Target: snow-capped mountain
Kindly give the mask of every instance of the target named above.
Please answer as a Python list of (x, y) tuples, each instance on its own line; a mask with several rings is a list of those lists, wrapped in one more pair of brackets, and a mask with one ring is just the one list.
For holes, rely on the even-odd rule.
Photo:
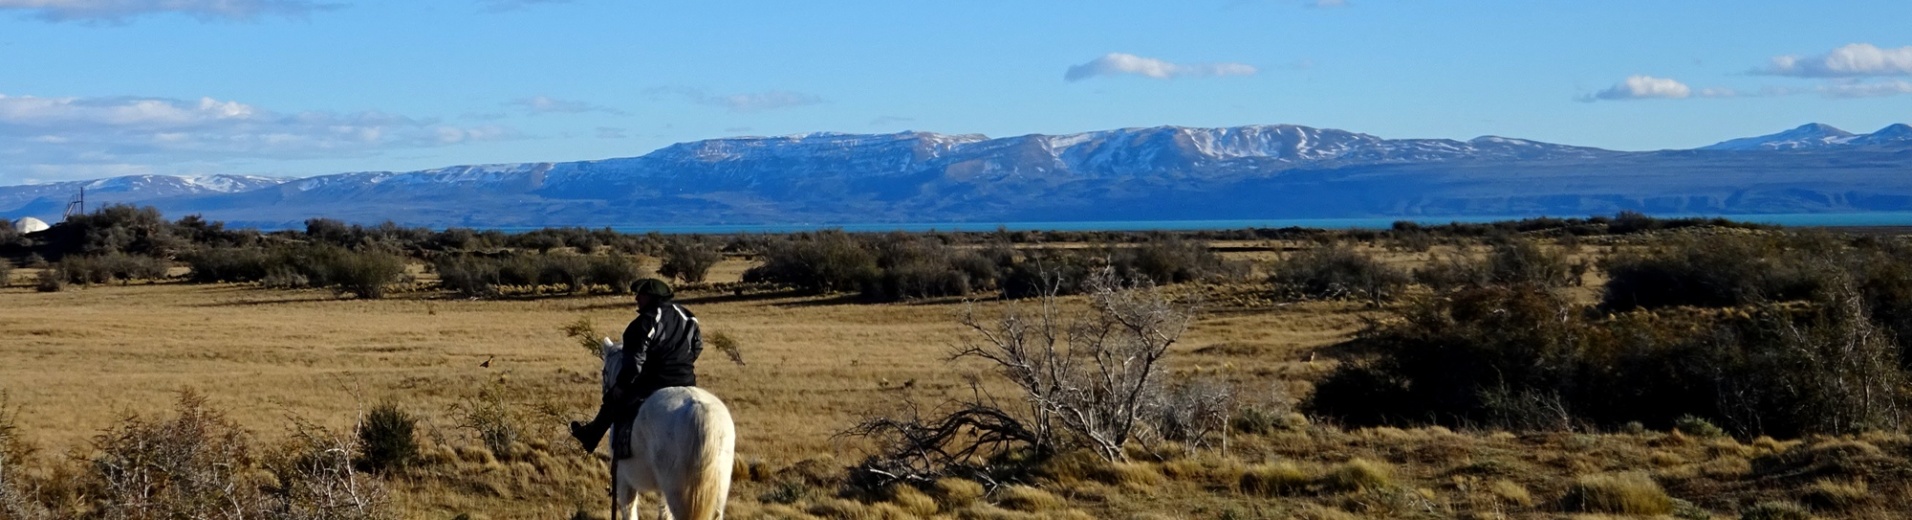
[(1812, 123), (1779, 133), (1762, 136), (1730, 140), (1702, 148), (1702, 150), (1745, 151), (1818, 150), (1855, 146), (1886, 146), (1912, 144), (1912, 127), (1905, 124), (1894, 124), (1871, 134), (1855, 134), (1824, 124)]
[[(1737, 213), (1912, 210), (1912, 127), (1898, 125), (1860, 136), (1819, 124), (1689, 151), (1622, 152), (1491, 136), (1468, 140), (1386, 139), (1362, 133), (1288, 125), (1221, 128), (1160, 127), (998, 138), (918, 132), (872, 135), (830, 133), (717, 139), (671, 145), (642, 156), (591, 161), (464, 166), (409, 172), (356, 172), (295, 179), (224, 176), (209, 178), (127, 177), (90, 182), (88, 199), (156, 205), (172, 216), (194, 213), (242, 224), (295, 227), (308, 217), (439, 226), (525, 226), (1068, 220), (1129, 220), (1553, 214), (1578, 215), (1619, 211)], [(0, 188), (0, 215), (56, 217), (77, 183)]]
[(290, 178), (237, 175), (177, 176), (155, 175), (137, 175), (103, 179), (17, 186), (0, 187), (0, 213), (38, 216), (42, 218), (57, 217), (63, 212), (67, 201), (84, 191), (86, 202), (91, 206), (114, 203), (134, 203), (164, 198), (247, 192), (288, 182)]

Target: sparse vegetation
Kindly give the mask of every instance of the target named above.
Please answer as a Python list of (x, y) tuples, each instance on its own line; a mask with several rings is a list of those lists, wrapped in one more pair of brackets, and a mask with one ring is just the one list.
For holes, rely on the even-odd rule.
[[(776, 282), (739, 283), (776, 243), (812, 237), (698, 237), (727, 252), (701, 283), (679, 289), (709, 325), (706, 342), (749, 345), (750, 366), (707, 357), (698, 370), (740, 417), (740, 458), (728, 517), (1175, 518), (1532, 518), (1667, 515), (1677, 518), (1889, 518), (1912, 501), (1904, 471), (1912, 445), (1903, 425), (1903, 321), (1909, 293), (1899, 239), (1602, 220), (1354, 231), (1256, 230), (1180, 234), (1056, 233), (842, 235), (872, 258), (876, 276), (818, 295)], [(2, 317), (0, 380), (32, 388), (20, 424), (26, 455), (0, 459), (0, 518), (106, 517), (85, 487), (101, 454), (79, 432), (121, 431), (120, 411), (164, 406), (150, 397), (188, 381), (216, 383), (211, 402), (234, 404), (224, 422), (241, 430), (250, 463), (234, 474), (261, 502), (406, 517), (602, 517), (603, 464), (565, 440), (562, 426), (596, 404), (598, 361), (558, 335), (561, 323), (594, 340), (593, 323), (628, 321), (629, 302), (592, 272), (592, 261), (661, 261), (668, 238), (575, 229), (516, 234), (317, 222), (304, 231), (249, 235), (183, 219), (167, 231), (185, 244), (174, 257), (198, 280), (309, 287), (333, 281), (278, 262), (330, 250), (382, 254), (433, 266), (377, 301), (339, 301), (323, 293), (139, 282), (48, 294), (10, 289), (35, 315)], [(1057, 323), (1097, 323), (1093, 272), (1148, 278), (1144, 249), (1173, 238), (1164, 265), (1212, 254), (1225, 268), (1153, 285), (1169, 301), (1202, 300), (1206, 311), (1158, 366), (1135, 424), (1114, 460), (1051, 413), (1045, 426), (1014, 379), (995, 377), (988, 362), (942, 363), (964, 304), (915, 282), (960, 273), (971, 299), (1011, 293), (1012, 279), (1048, 280), (1055, 298), (1024, 301), (1026, 346), (1040, 353), (1042, 303), (1053, 301)], [(1792, 255), (1813, 289), (1799, 296), (1758, 295), (1745, 303), (1605, 307), (1603, 287), (1577, 287), (1572, 267), (1716, 236), (1779, 235), (1755, 254)], [(1424, 266), (1387, 298), (1270, 300), (1269, 285), (1227, 271), (1252, 262), (1263, 276), (1308, 250), (1349, 250), (1382, 266)], [(919, 442), (955, 430), (939, 470), (927, 473), (867, 438), (834, 435), (872, 410), (884, 412)], [(550, 299), (469, 301), (441, 263), (497, 265), (471, 297), (564, 296)], [(120, 383), (105, 407), (92, 379), (62, 376), (85, 372)], [(416, 456), (390, 454), (399, 438), (412, 440)], [(823, 454), (859, 450), (875, 458), (839, 460)], [(127, 344), (142, 345), (135, 364), (120, 363)], [(1057, 326), (1060, 353), (1078, 327)], [(207, 251), (242, 255), (224, 263), (200, 258)], [(360, 416), (352, 402), (385, 402)], [(505, 272), (534, 281), (526, 285), (504, 284)], [(36, 275), (17, 248), (10, 259)]]
[(1344, 246), (1332, 245), (1313, 248), (1285, 258), (1275, 266), (1270, 281), (1278, 297), (1286, 299), (1320, 299), (1324, 300), (1355, 299), (1377, 302), (1395, 297), (1407, 285), (1409, 278), (1405, 273), (1377, 261), (1372, 257)]

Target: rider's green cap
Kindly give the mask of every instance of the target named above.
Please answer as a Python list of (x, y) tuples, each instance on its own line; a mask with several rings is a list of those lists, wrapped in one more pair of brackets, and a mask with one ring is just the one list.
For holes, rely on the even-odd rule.
[(664, 281), (652, 278), (648, 278), (634, 282), (631, 286), (632, 293), (637, 294), (650, 295), (666, 301), (672, 299), (674, 295), (672, 289)]

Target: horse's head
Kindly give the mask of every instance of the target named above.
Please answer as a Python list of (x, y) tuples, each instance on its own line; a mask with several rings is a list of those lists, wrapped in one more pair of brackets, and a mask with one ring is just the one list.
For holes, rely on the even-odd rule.
[(608, 337), (600, 338), (601, 358), (604, 363), (602, 370), (602, 385), (605, 392), (609, 391), (613, 383), (617, 378), (622, 367), (621, 358), (622, 345), (614, 341)]

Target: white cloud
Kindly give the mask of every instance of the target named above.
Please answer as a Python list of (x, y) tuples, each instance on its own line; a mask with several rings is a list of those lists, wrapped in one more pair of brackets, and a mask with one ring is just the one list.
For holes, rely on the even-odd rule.
[(1881, 97), (1912, 94), (1912, 81), (1896, 80), (1892, 81), (1871, 83), (1857, 82), (1847, 82), (1821, 86), (1817, 91), (1826, 97), (1847, 99), (1852, 98), (1860, 98)]
[(695, 104), (722, 107), (737, 113), (752, 113), (824, 103), (822, 98), (812, 94), (781, 90), (751, 93), (713, 95), (701, 89), (682, 87), (660, 87), (647, 90), (651, 95), (675, 95)]
[(1865, 42), (1843, 46), (1823, 55), (1806, 57), (1791, 55), (1774, 57), (1766, 68), (1753, 71), (1761, 74), (1815, 78), (1843, 78), (1912, 75), (1912, 46), (1891, 49), (1881, 48)]
[(278, 113), (239, 102), (203, 98), (196, 100), (131, 97), (76, 98), (0, 95), (0, 177), (28, 173), (44, 178), (54, 169), (79, 175), (114, 168), (153, 171), (189, 164), (218, 165), (234, 160), (314, 158), (374, 154), (389, 149), (423, 148), (508, 138), (512, 131), (495, 125), (459, 126), (379, 112), (342, 113), (324, 112)]
[(883, 115), (872, 119), (869, 124), (872, 126), (888, 126), (901, 124), (914, 123), (916, 119), (907, 117)]
[(1320, 9), (1345, 7), (1349, 5), (1347, 0), (1313, 0), (1306, 3), (1308, 7)]
[(517, 106), (535, 114), (558, 113), (575, 113), (600, 112), (621, 115), (626, 115), (624, 111), (609, 107), (592, 104), (587, 102), (556, 99), (544, 96), (534, 96), (527, 98), (518, 99), (505, 103), (510, 106)]
[(1183, 77), (1213, 77), (1254, 75), (1259, 71), (1253, 66), (1237, 63), (1181, 64), (1123, 53), (1111, 53), (1085, 63), (1069, 67), (1064, 76), (1065, 81), (1079, 81), (1099, 76), (1108, 76), (1128, 74), (1160, 79)]
[(205, 21), (251, 21), (267, 16), (301, 17), (317, 11), (336, 9), (338, 5), (307, 0), (0, 0), (0, 11), (20, 11), (42, 20), (53, 22), (75, 21), (121, 23), (137, 17), (169, 13), (186, 15)]
[(1633, 75), (1609, 88), (1580, 98), (1583, 101), (1665, 99), (1684, 99), (1692, 97), (1715, 98), (1736, 97), (1740, 94), (1732, 89), (1718, 88), (1703, 88), (1697, 90), (1677, 80), (1643, 75)]

